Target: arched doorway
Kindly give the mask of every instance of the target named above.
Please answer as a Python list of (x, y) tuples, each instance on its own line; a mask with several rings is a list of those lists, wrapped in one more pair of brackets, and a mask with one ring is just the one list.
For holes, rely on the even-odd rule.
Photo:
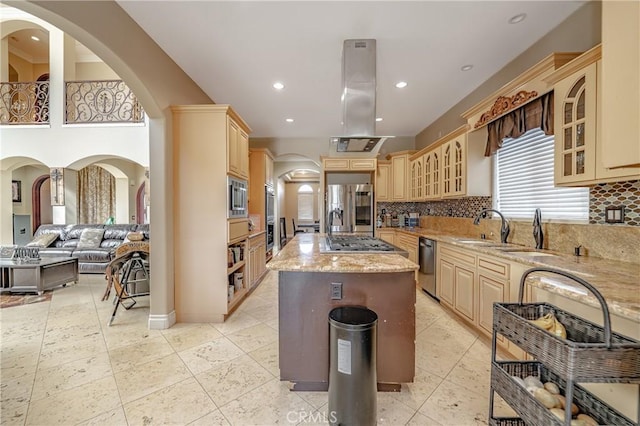
[(143, 224), (147, 222), (146, 217), (145, 198), (145, 194), (146, 186), (144, 181), (140, 186), (136, 194), (136, 224)]
[(32, 186), (32, 213), (33, 221), (32, 219), (33, 232), (35, 232), (42, 223), (52, 223), (52, 217), (50, 197), (50, 179), (49, 175), (42, 175), (35, 179)]

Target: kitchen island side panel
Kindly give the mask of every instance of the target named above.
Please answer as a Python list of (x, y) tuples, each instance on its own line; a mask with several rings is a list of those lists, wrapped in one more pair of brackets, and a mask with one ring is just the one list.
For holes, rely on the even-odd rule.
[[(413, 382), (415, 371), (415, 313), (416, 291), (413, 271), (393, 273), (352, 273), (296, 272), (280, 271), (279, 276), (279, 353), (280, 379), (298, 383), (328, 383), (329, 371), (329, 335), (328, 314), (333, 308), (343, 306), (362, 306), (372, 310), (378, 315), (377, 334), (377, 383), (392, 384)], [(331, 283), (342, 283), (342, 300), (331, 300)]]

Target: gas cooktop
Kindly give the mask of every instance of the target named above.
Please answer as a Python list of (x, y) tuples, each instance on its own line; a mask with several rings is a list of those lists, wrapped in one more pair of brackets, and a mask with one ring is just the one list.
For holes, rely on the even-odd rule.
[(324, 252), (337, 253), (353, 253), (388, 252), (394, 252), (403, 255), (406, 253), (400, 249), (380, 239), (367, 236), (343, 235), (326, 237), (325, 250), (320, 250)]

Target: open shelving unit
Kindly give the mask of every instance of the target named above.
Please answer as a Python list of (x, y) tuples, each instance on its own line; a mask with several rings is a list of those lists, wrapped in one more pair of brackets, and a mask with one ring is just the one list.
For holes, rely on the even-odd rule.
[(241, 241), (234, 243), (228, 245), (227, 290), (227, 295), (228, 311), (231, 311), (243, 298), (247, 291), (246, 263), (247, 249), (246, 239)]
[[(558, 385), (566, 399), (565, 407), (576, 404), (581, 413), (587, 414), (600, 424), (633, 425), (638, 423), (629, 419), (582, 387), (577, 383), (629, 383), (640, 384), (640, 342), (612, 332), (608, 307), (602, 295), (590, 284), (578, 277), (560, 270), (539, 267), (530, 269), (523, 274), (520, 284), (519, 303), (494, 303), (493, 319), (492, 358), (489, 421), (490, 425), (570, 425), (572, 419), (571, 410), (566, 410), (564, 423), (516, 381), (513, 376), (522, 378), (533, 376), (544, 382), (551, 381)], [(587, 288), (599, 300), (605, 318), (603, 327), (583, 319), (547, 303), (522, 303), (526, 277), (532, 272), (542, 272), (556, 274), (572, 279)], [(496, 347), (498, 334), (511, 341), (536, 360), (533, 361), (496, 361)], [(567, 339), (561, 338), (529, 322), (552, 312), (567, 331)], [(496, 418), (493, 413), (495, 392), (521, 416), (514, 418)], [(639, 397), (637, 415), (640, 416), (640, 401)]]

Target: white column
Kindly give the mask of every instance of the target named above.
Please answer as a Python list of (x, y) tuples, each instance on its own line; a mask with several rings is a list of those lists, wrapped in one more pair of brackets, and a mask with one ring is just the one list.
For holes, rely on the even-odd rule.
[(9, 68), (8, 41), (8, 37), (0, 39), (0, 82), (9, 82)]
[(124, 178), (115, 178), (116, 201), (115, 205), (116, 209), (115, 216), (115, 220), (117, 224), (125, 224), (130, 223), (129, 212), (129, 190), (130, 186), (128, 177), (125, 176)]
[[(64, 33), (57, 29), (51, 29), (49, 35), (49, 62), (50, 86), (49, 90), (50, 116), (50, 124), (52, 128), (57, 127), (61, 127), (64, 122), (64, 107), (65, 103), (64, 96), (65, 60), (65, 46)], [(55, 221), (55, 207), (54, 210), (54, 223), (59, 223)]]
[(13, 214), (12, 191), (11, 185), (12, 179), (12, 172), (3, 170), (0, 173), (0, 245), (13, 245)]

